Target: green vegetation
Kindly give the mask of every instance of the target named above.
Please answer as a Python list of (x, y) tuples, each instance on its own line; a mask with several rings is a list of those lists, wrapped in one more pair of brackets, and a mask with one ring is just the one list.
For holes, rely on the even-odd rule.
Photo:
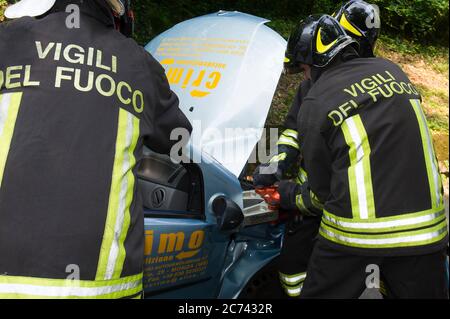
[(0, 0), (0, 21), (1, 23), (4, 19), (4, 16), (3, 16), (5, 8), (6, 8), (7, 4), (6, 0)]
[[(133, 0), (139, 27), (136, 36), (139, 43), (143, 44), (156, 35), (177, 23), (193, 17), (221, 10), (236, 10), (264, 17), (272, 20), (272, 27), (286, 37), (290, 32), (290, 27), (306, 16), (312, 13), (332, 13), (346, 1), (332, 0), (227, 0), (199, 1), (194, 0)], [(398, 36), (422, 43), (448, 45), (449, 37), (449, 2), (445, 0), (372, 0), (372, 2), (380, 7), (383, 30), (392, 37)]]
[[(302, 18), (312, 13), (332, 13), (346, 1), (336, 0), (214, 0), (209, 1), (187, 0), (132, 0), (135, 9), (138, 25), (136, 36), (139, 43), (143, 44), (156, 35), (177, 23), (193, 17), (221, 10), (236, 10), (268, 18), (274, 21), (273, 25), (275, 29), (284, 35), (289, 33), (289, 26), (296, 23)], [(445, 0), (371, 0), (371, 2), (379, 6), (382, 18), (382, 29), (393, 37), (399, 37), (421, 42), (439, 44), (448, 46), (449, 36), (449, 2)], [(16, 0), (0, 0), (0, 21), (2, 21), (3, 8), (7, 2), (12, 3)]]
[(444, 44), (448, 46), (449, 32), (449, 2), (446, 0), (372, 0), (372, 3), (377, 4), (380, 8), (384, 29), (391, 34), (400, 35), (404, 37), (430, 43), (430, 42)]
[(432, 89), (423, 85), (416, 85), (421, 93), (424, 103), (424, 107), (428, 120), (431, 130), (438, 132), (449, 132), (448, 103), (448, 91), (443, 90), (438, 88)]

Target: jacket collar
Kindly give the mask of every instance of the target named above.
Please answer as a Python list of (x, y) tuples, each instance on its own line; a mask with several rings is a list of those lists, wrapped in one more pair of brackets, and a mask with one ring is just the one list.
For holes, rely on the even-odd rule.
[(352, 46), (348, 46), (331, 61), (330, 64), (325, 67), (321, 68), (315, 67), (313, 66), (311, 69), (311, 74), (312, 82), (314, 83), (320, 78), (322, 74), (328, 70), (332, 69), (346, 62), (354, 59), (359, 57), (358, 53), (357, 52)]

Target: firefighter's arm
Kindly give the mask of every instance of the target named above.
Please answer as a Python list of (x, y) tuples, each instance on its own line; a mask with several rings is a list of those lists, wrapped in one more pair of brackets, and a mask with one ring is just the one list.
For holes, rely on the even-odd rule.
[(300, 85), (293, 102), (291, 107), (286, 118), (284, 125), (285, 129), (282, 133), (279, 139), (277, 144), (278, 148), (278, 153), (283, 159), (281, 165), (283, 170), (288, 169), (292, 164), (297, 163), (300, 151), (298, 133), (298, 121), (300, 109), (304, 99), (307, 95), (310, 89), (311, 85), (310, 81), (305, 80)]
[(308, 216), (319, 216), (322, 214), (323, 206), (316, 196), (312, 191), (309, 186), (308, 182), (301, 184), (285, 180), (280, 182), (278, 187), (278, 191), (280, 195), (280, 207), (285, 210), (299, 210), (301, 214)]
[(327, 198), (329, 193), (331, 162), (331, 155), (329, 149), (321, 132), (324, 124), (320, 122), (321, 115), (316, 111), (320, 109), (312, 101), (306, 102), (303, 107), (307, 107), (308, 112), (303, 112), (305, 118), (300, 121), (302, 130), (300, 134), (302, 155), (305, 168), (308, 173), (308, 180), (301, 184), (288, 181), (284, 181), (280, 183), (279, 188), (281, 203), (281, 208), (291, 210), (296, 208), (306, 215), (319, 215), (322, 213), (323, 205)]
[(285, 129), (279, 138), (277, 144), (277, 154), (270, 161), (277, 161), (281, 162), (282, 168), (283, 170), (287, 170), (291, 165), (297, 162), (299, 154), (298, 132), (294, 130), (290, 129)]
[(294, 101), (290, 109), (284, 124), (285, 129), (280, 136), (277, 142), (277, 148), (274, 156), (270, 159), (269, 163), (259, 165), (255, 170), (253, 174), (253, 179), (255, 187), (266, 187), (271, 186), (280, 181), (291, 166), (298, 161), (299, 153), (299, 148), (297, 126), (297, 118), (300, 107), (300, 103), (302, 102), (302, 84), (297, 93)]
[(179, 128), (185, 129), (185, 132), (190, 135), (192, 128), (191, 124), (179, 107), (179, 100), (176, 94), (171, 90), (163, 68), (154, 58), (147, 54), (147, 59), (148, 71), (152, 80), (148, 87), (147, 100), (148, 105), (144, 110), (144, 119), (148, 131), (144, 143), (151, 149), (156, 152), (163, 154), (169, 154), (172, 146), (179, 141), (170, 139), (171, 133), (174, 129)]
[(327, 116), (319, 105), (312, 99), (306, 99), (304, 105), (308, 111), (305, 115), (305, 119), (301, 119), (300, 124), (303, 128), (300, 134), (302, 154), (305, 169), (308, 174), (308, 186), (312, 192), (317, 200), (322, 203), (326, 202), (330, 193), (332, 162), (332, 157), (330, 149), (327, 143), (327, 133), (330, 129), (330, 123)]
[(271, 162), (278, 162), (281, 170), (283, 174), (294, 164), (298, 162), (300, 152), (298, 128), (298, 120), (301, 106), (311, 87), (311, 82), (308, 80), (304, 80), (300, 85), (285, 121), (284, 125), (285, 129), (282, 133), (277, 143), (278, 150), (275, 156), (271, 160)]
[(277, 142), (277, 152), (269, 161), (269, 163), (259, 165), (255, 170), (253, 174), (253, 179), (255, 187), (265, 187), (274, 185), (276, 182), (280, 181), (290, 166), (298, 160), (299, 152), (297, 138), (297, 132), (292, 130), (285, 130)]

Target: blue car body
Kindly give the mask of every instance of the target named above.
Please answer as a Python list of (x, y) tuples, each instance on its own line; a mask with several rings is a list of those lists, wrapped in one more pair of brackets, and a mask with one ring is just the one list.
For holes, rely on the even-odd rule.
[[(267, 223), (241, 228), (238, 232), (231, 234), (223, 232), (218, 229), (217, 218), (212, 206), (214, 199), (221, 196), (231, 199), (243, 208), (243, 202), (242, 197), (243, 191), (238, 179), (219, 163), (213, 161), (209, 163), (204, 162), (197, 164), (202, 175), (204, 195), (204, 214), (194, 217), (185, 218), (182, 211), (161, 211), (145, 210), (146, 251), (144, 273), (144, 290), (147, 298), (222, 298), (226, 299), (237, 298), (252, 277), (280, 253), (284, 231), (284, 225)], [(165, 213), (171, 216), (164, 218)], [(172, 243), (167, 242), (172, 239)]]

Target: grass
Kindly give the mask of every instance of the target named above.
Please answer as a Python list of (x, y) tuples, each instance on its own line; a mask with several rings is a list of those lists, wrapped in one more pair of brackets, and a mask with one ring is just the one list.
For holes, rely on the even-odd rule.
[(7, 4), (6, 0), (0, 0), (0, 21), (1, 23), (4, 19), (4, 15), (3, 17), (4, 11), (6, 8)]
[(418, 56), (422, 57), (436, 72), (443, 73), (448, 73), (449, 69), (448, 59), (449, 57), (449, 48), (444, 46), (426, 45), (410, 40), (403, 39), (393, 36), (381, 35), (380, 40), (381, 45), (384, 49), (391, 50), (403, 55)]
[(424, 102), (423, 105), (431, 130), (437, 132), (442, 132), (449, 133), (448, 100), (449, 96), (447, 91), (438, 88), (432, 89), (423, 85), (417, 85), (417, 87), (422, 96)]
[(441, 161), (448, 160), (449, 142), (448, 143), (449, 125), (449, 47), (423, 45), (419, 43), (393, 37), (382, 36), (376, 51), (378, 55), (388, 58), (399, 64), (409, 76), (411, 80), (421, 93), (423, 101), (423, 107), (427, 117), (430, 128), (433, 134), (436, 150), (438, 157)]

